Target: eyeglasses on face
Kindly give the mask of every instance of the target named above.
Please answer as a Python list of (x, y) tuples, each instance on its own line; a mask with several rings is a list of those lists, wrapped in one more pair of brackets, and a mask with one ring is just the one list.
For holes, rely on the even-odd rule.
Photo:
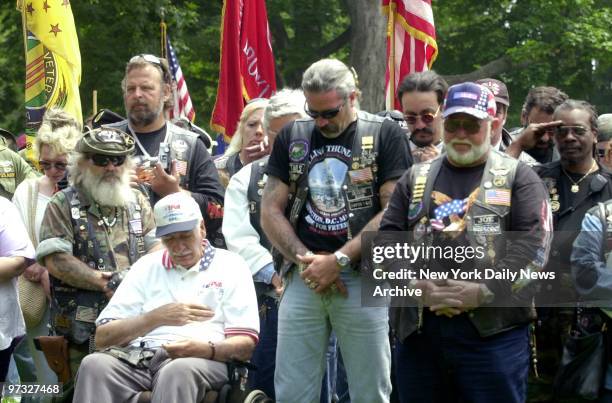
[(459, 129), (463, 129), (467, 134), (475, 134), (479, 132), (481, 126), (481, 122), (476, 119), (451, 119), (453, 118), (444, 120), (444, 130), (450, 133), (456, 133)]
[(95, 166), (106, 167), (110, 162), (114, 166), (119, 166), (123, 164), (126, 160), (126, 156), (112, 156), (96, 154), (89, 156)]
[(408, 124), (412, 125), (416, 124), (417, 120), (420, 118), (423, 123), (427, 125), (431, 124), (435, 119), (440, 109), (439, 105), (435, 112), (422, 112), (418, 114), (410, 113), (404, 114), (404, 119)]
[(39, 167), (40, 165), (41, 169), (45, 171), (54, 168), (59, 171), (65, 171), (67, 168), (68, 163), (60, 162), (52, 162), (41, 160), (39, 162)]
[(590, 130), (582, 126), (560, 126), (555, 128), (555, 132), (556, 136), (561, 137), (565, 137), (571, 132), (572, 132), (577, 136), (581, 137), (585, 135)]
[(331, 119), (337, 116), (342, 109), (346, 102), (344, 102), (336, 108), (322, 111), (317, 111), (310, 109), (307, 103), (305, 103), (304, 108), (307, 115), (314, 119), (316, 119), (320, 117), (324, 119)]

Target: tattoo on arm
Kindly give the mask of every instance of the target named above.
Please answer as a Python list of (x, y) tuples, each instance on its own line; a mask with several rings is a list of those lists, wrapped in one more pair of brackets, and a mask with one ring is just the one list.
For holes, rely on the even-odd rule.
[(46, 258), (45, 262), (51, 274), (66, 283), (74, 287), (84, 289), (98, 291), (103, 291), (100, 287), (100, 277), (97, 272), (89, 267), (78, 259), (66, 253), (56, 253)]
[(269, 175), (264, 191), (262, 199), (262, 205), (261, 224), (268, 238), (275, 247), (288, 259), (297, 263), (295, 256), (297, 254), (304, 254), (307, 250), (296, 234), (291, 224), (284, 214), (288, 199), (288, 187), (277, 178)]

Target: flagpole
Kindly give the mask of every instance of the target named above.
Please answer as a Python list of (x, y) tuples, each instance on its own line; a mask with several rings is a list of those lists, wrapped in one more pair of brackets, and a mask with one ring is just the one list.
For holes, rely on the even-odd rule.
[(395, 10), (394, 11), (395, 4), (390, 2), (389, 8), (388, 25), (388, 30), (390, 38), (390, 44), (389, 61), (388, 59), (389, 67), (389, 93), (390, 95), (389, 104), (387, 105), (387, 109), (392, 110), (394, 109), (395, 99), (395, 24), (394, 20)]
[(160, 56), (167, 59), (166, 50), (166, 45), (167, 27), (165, 21), (165, 9), (164, 7), (160, 7), (161, 20), (160, 25), (160, 50), (161, 48)]
[(97, 90), (93, 90), (92, 99), (93, 106), (92, 104), (93, 110), (93, 114), (94, 116), (97, 112)]

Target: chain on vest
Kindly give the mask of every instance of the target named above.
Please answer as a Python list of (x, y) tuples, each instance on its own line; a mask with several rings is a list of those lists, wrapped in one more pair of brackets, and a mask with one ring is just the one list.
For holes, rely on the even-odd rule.
[[(86, 342), (95, 332), (95, 320), (106, 305), (108, 300), (103, 292), (74, 288), (51, 275), (53, 298), (51, 306), (52, 325), (56, 334), (66, 336), (71, 342), (79, 344)], [(119, 269), (115, 260), (111, 245), (107, 245), (105, 254), (96, 233), (93, 223), (88, 216), (88, 209), (82, 205), (78, 197), (78, 193), (74, 188), (70, 187), (62, 191), (69, 202), (74, 240), (73, 246), (74, 256), (92, 269), (102, 271), (115, 271)], [(128, 240), (124, 245), (127, 249), (130, 265), (135, 262), (146, 253), (141, 214), (141, 208), (136, 199), (127, 203), (128, 224)]]

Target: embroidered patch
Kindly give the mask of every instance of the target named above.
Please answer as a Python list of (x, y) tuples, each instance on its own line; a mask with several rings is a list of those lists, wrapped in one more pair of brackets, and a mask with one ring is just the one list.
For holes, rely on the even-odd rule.
[(309, 150), (308, 143), (306, 140), (298, 140), (290, 143), (288, 151), (290, 160), (296, 162), (300, 162), (305, 160)]
[(489, 189), (485, 191), (485, 203), (495, 205), (499, 205), (510, 206), (511, 196), (511, 191), (508, 189)]

